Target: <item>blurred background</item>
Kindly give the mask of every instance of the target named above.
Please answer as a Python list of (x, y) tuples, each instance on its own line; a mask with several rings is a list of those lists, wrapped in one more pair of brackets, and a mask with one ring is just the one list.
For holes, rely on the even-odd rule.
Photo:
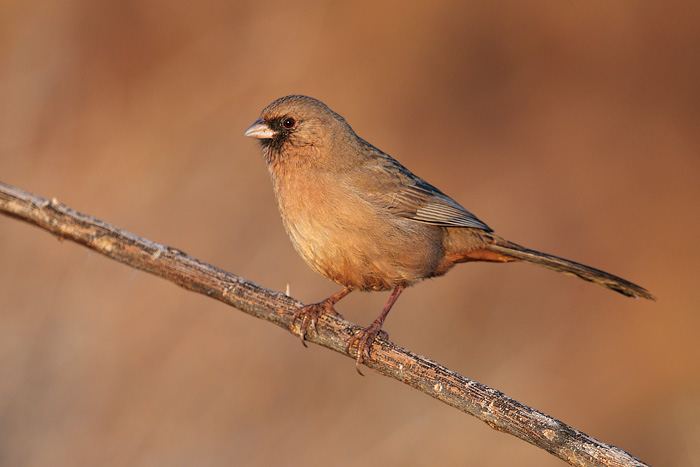
[[(154, 241), (174, 247), (271, 289), (285, 291), (307, 303), (324, 298), (339, 288), (311, 271), (294, 251), (282, 227), (258, 144), (241, 134), (273, 99), (296, 92), (319, 98), (347, 119), (356, 132), (450, 195), (501, 234), (514, 241), (604, 269), (645, 286), (659, 298), (657, 303), (630, 299), (584, 282), (526, 265), (468, 264), (405, 292), (384, 326), (397, 344), (428, 357), (656, 466), (700, 465), (700, 215), (700, 3), (691, 1), (551, 2), (317, 2), (13, 0), (0, 2), (0, 180), (79, 210)], [(10, 466), (153, 465), (564, 465), (551, 455), (370, 370), (360, 378), (351, 359), (317, 347), (303, 348), (296, 336), (221, 304), (115, 262), (14, 219), (0, 215), (0, 464)], [(354, 323), (369, 325), (388, 298), (388, 293), (353, 293), (337, 309)]]

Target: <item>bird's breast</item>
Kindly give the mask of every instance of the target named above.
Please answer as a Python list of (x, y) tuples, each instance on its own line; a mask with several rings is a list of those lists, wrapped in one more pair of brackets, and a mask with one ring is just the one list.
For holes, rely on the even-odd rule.
[(285, 228), (296, 250), (315, 271), (336, 282), (353, 289), (366, 290), (388, 290), (400, 285), (410, 285), (431, 275), (444, 255), (442, 244), (443, 231), (438, 227), (418, 223), (390, 214), (386, 208), (375, 205), (354, 188), (346, 184), (334, 174), (298, 171), (291, 173), (277, 170), (271, 172), (278, 205)]

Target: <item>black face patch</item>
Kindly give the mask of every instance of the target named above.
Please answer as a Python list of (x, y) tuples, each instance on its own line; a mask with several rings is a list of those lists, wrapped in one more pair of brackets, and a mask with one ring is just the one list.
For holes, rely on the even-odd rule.
[(262, 145), (272, 151), (279, 152), (286, 143), (287, 143), (298, 127), (299, 120), (286, 114), (285, 116), (277, 117), (267, 120), (266, 121), (267, 125), (273, 130), (274, 134), (272, 138), (260, 140)]

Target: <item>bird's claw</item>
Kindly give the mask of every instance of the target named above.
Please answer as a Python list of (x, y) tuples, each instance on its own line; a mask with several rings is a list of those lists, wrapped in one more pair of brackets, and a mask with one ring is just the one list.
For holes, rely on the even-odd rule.
[(370, 360), (370, 351), (372, 345), (378, 336), (384, 339), (388, 339), (388, 334), (379, 327), (374, 323), (366, 328), (361, 330), (349, 338), (345, 348), (346, 353), (352, 355), (351, 350), (354, 345), (357, 344), (357, 349), (355, 354), (356, 368), (357, 372), (362, 376), (364, 376), (360, 369), (360, 365), (366, 360)]
[(318, 303), (306, 305), (295, 311), (292, 321), (292, 328), (293, 328), (297, 320), (301, 319), (299, 327), (299, 334), (302, 343), (306, 348), (305, 336), (310, 328), (316, 329), (316, 324), (319, 316), (323, 314), (330, 314), (342, 319), (342, 316), (334, 310), (333, 303), (328, 300), (324, 300)]

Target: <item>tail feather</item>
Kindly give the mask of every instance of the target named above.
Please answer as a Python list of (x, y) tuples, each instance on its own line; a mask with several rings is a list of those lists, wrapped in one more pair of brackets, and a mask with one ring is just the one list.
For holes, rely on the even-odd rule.
[(485, 244), (485, 249), (505, 256), (537, 265), (562, 273), (576, 276), (584, 280), (599, 284), (624, 295), (636, 298), (640, 297), (655, 301), (655, 297), (644, 288), (626, 280), (603, 271), (578, 263), (548, 254), (529, 249), (497, 237), (493, 235), (492, 242)]

